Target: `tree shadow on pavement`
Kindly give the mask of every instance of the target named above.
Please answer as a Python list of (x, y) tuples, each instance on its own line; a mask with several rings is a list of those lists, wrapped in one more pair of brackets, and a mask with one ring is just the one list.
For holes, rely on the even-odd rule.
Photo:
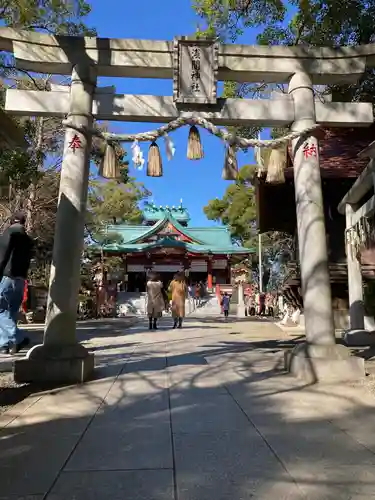
[(285, 339), (255, 340), (225, 340), (199, 336), (128, 345), (128, 352), (98, 354), (98, 367), (95, 380), (84, 385), (60, 388), (38, 393), (0, 416), (0, 465), (1, 499), (54, 500), (118, 499), (137, 500), (189, 500), (196, 497), (202, 500), (270, 500), (283, 498), (298, 499), (354, 499), (373, 498), (375, 489), (375, 426), (373, 419), (375, 400), (359, 385), (306, 385), (284, 373), (282, 359), (284, 350), (294, 342)]
[(122, 363), (116, 377), (108, 376), (81, 386), (57, 389), (32, 400), (28, 409), (14, 419), (15, 410), (2, 416), (0, 465), (1, 499), (24, 498), (28, 495), (53, 500), (119, 499), (136, 500), (140, 499), (173, 500), (177, 491), (179, 499), (230, 500), (296, 498), (339, 499), (372, 498), (375, 486), (375, 439), (373, 429), (373, 407), (352, 396), (353, 391), (338, 391), (333, 387), (307, 387), (272, 367), (277, 360), (273, 355), (271, 366), (266, 354), (248, 346), (212, 345), (179, 356), (164, 347), (164, 356), (154, 356), (153, 352), (136, 352)]

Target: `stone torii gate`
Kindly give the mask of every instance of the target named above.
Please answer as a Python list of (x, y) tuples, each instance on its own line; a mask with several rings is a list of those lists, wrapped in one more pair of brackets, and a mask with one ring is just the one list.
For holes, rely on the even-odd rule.
[[(88, 132), (84, 134), (67, 126), (66, 132), (45, 332), (43, 344), (32, 348), (26, 357), (15, 362), (15, 380), (25, 382), (82, 382), (90, 376), (94, 367), (94, 358), (76, 340), (76, 308), (79, 285), (89, 170), (92, 119), (164, 123), (185, 115), (204, 118), (216, 125), (255, 125), (267, 127), (291, 126), (295, 133), (293, 143), (294, 175), (302, 288), (305, 310), (306, 342), (288, 357), (288, 369), (309, 380), (346, 380), (364, 375), (363, 360), (351, 357), (347, 349), (335, 344), (319, 161), (317, 136), (302, 134), (318, 124), (325, 127), (369, 126), (373, 121), (372, 105), (365, 103), (323, 103), (314, 98), (313, 84), (355, 83), (367, 67), (375, 67), (375, 45), (342, 48), (266, 47), (239, 45), (220, 45), (212, 41), (178, 38), (173, 42), (159, 41), (69, 37), (57, 37), (0, 27), (0, 49), (13, 53), (18, 68), (41, 73), (72, 75), (71, 90), (56, 87), (52, 92), (17, 90), (7, 90), (6, 111), (15, 115), (68, 117), (71, 126)], [(122, 95), (97, 87), (98, 76), (173, 79), (173, 96)], [(216, 93), (218, 80), (245, 82), (289, 83), (289, 95), (273, 96), (268, 100), (234, 99), (218, 99)], [(69, 147), (77, 133), (81, 148)]]

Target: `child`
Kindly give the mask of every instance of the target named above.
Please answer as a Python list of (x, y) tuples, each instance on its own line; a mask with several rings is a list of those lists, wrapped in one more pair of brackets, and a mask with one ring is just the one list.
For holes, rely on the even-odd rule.
[(222, 301), (222, 306), (224, 314), (224, 316), (226, 319), (229, 315), (230, 297), (227, 292), (225, 292)]

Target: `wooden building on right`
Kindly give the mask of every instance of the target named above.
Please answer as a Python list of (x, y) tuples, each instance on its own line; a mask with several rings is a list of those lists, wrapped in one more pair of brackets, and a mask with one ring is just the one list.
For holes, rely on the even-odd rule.
[[(347, 255), (347, 241), (348, 237), (346, 213), (338, 209), (340, 203), (369, 163), (368, 154), (362, 153), (375, 138), (375, 126), (367, 128), (330, 129), (326, 130), (324, 138), (319, 141), (319, 152), (329, 263), (330, 277), (336, 326), (344, 328), (348, 326), (349, 295), (348, 290)], [(296, 212), (292, 157), (289, 149), (285, 173), (285, 184), (271, 184), (266, 182), (265, 176), (257, 177), (256, 182), (257, 210), (258, 227), (261, 233), (272, 231), (279, 231), (287, 233), (293, 236), (295, 242), (294, 258), (288, 263), (289, 275), (286, 285), (301, 304), (298, 247)], [(375, 242), (374, 245), (374, 258), (370, 260), (368, 251), (359, 262), (359, 271), (365, 284), (375, 280)], [(363, 190), (359, 192), (361, 196), (360, 203), (365, 205), (374, 193), (373, 189), (362, 194)]]

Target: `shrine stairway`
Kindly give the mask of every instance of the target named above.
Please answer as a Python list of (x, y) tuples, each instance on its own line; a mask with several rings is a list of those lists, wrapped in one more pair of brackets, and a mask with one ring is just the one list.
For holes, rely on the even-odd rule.
[(200, 307), (196, 307), (194, 311), (191, 314), (191, 316), (216, 316), (221, 314), (221, 307), (218, 299), (216, 294), (211, 294), (204, 298)]

